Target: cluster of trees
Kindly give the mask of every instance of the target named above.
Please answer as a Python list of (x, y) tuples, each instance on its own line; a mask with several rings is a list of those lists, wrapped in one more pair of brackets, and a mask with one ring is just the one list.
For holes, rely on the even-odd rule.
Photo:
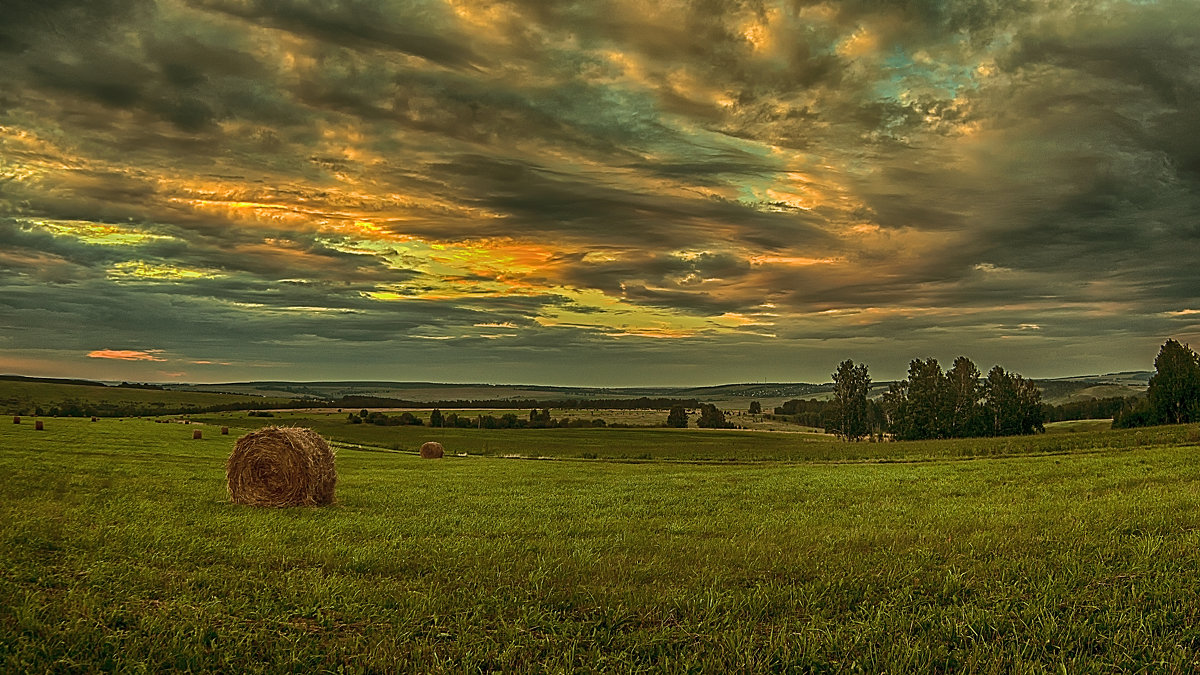
[[(773, 411), (776, 417), (786, 417), (788, 421), (805, 426), (820, 428), (833, 428), (833, 405), (832, 401), (813, 399), (796, 399), (787, 401), (780, 406), (775, 407)], [(873, 400), (868, 403), (875, 403)]]
[(1073, 420), (1096, 419), (1113, 419), (1124, 410), (1130, 409), (1139, 403), (1140, 397), (1133, 397), (1113, 396), (1115, 397), (1094, 398), (1055, 405), (1045, 405), (1046, 417), (1046, 422), (1056, 422)]
[(471, 416), (467, 415), (460, 416), (455, 413), (446, 414), (441, 426), (452, 427), (475, 427), (487, 429), (516, 429), (604, 427), (607, 423), (602, 419), (569, 418), (571, 417), (552, 418), (548, 409), (538, 410), (533, 408), (527, 417), (508, 412), (498, 417), (490, 415)]
[(984, 379), (973, 362), (963, 356), (956, 359), (951, 369), (944, 372), (936, 359), (911, 360), (907, 379), (891, 384), (877, 405), (868, 398), (871, 382), (866, 365), (847, 360), (841, 363), (834, 375), (834, 397), (830, 408), (821, 412), (827, 429), (850, 441), (890, 432), (895, 438), (905, 440), (1027, 434), (1044, 431), (1045, 410), (1041, 402), (1041, 392), (1032, 381), (995, 365)]
[(1154, 362), (1155, 374), (1150, 378), (1146, 398), (1124, 408), (1114, 419), (1114, 427), (1123, 428), (1163, 424), (1180, 424), (1200, 421), (1200, 356), (1186, 345), (1169, 338), (1161, 348)]
[(165, 387), (159, 384), (143, 383), (138, 383), (123, 381), (115, 387), (145, 390), (164, 391)]
[(303, 405), (307, 407), (375, 408), (418, 408), (427, 407), (461, 409), (510, 409), (514, 410), (535, 409), (582, 409), (597, 410), (601, 409), (620, 410), (667, 410), (676, 405), (694, 409), (702, 405), (695, 399), (657, 398), (644, 397), (624, 399), (579, 399), (557, 400), (511, 399), (415, 401), (409, 400), (361, 395), (351, 395), (330, 400), (308, 400)]
[[(1090, 419), (1112, 419), (1116, 416), (1134, 409), (1145, 400), (1141, 397), (1114, 396), (1076, 401), (1055, 405), (1043, 403), (1044, 423)], [(837, 425), (834, 418), (835, 402), (830, 400), (806, 399), (797, 399), (788, 401), (773, 409), (773, 418), (805, 426), (831, 430)], [(872, 399), (867, 402), (871, 429), (886, 429), (886, 419), (879, 400)]]
[[(552, 418), (549, 409), (532, 409), (527, 417), (512, 413), (507, 413), (499, 416), (489, 415), (460, 415), (454, 412), (443, 414), (440, 409), (435, 408), (429, 415), (428, 426), (438, 428), (473, 428), (498, 429), (605, 427), (607, 423), (602, 419), (594, 419)], [(358, 413), (349, 413), (347, 421), (352, 424), (374, 424), (382, 426), (400, 426), (404, 425), (423, 426), (425, 421), (407, 410), (393, 417), (382, 412), (363, 409)]]
[[(724, 412), (713, 404), (699, 404), (699, 416), (697, 420), (697, 426), (701, 428), (728, 429), (741, 427), (726, 420)], [(689, 421), (689, 416), (686, 408), (681, 405), (674, 405), (669, 411), (666, 423), (666, 427), (681, 428), (687, 428)]]
[(348, 416), (347, 421), (352, 424), (373, 424), (379, 426), (424, 426), (424, 421), (407, 411), (395, 416), (390, 416), (382, 412), (363, 409), (357, 414), (351, 412)]
[(713, 404), (701, 404), (699, 415), (697, 422), (697, 426), (701, 428), (712, 428), (716, 429), (737, 428), (739, 426), (729, 422), (725, 419), (724, 412), (718, 408)]

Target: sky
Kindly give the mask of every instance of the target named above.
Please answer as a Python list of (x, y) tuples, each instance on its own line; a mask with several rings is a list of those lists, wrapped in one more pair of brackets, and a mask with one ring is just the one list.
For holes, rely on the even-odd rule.
[(353, 379), (614, 386), (826, 381), (842, 359), (866, 362), (875, 380), (902, 378), (913, 358), (969, 356), (985, 371), (996, 363), (1034, 378), (1148, 369), (1166, 337), (1200, 343), (1200, 7), (1195, 0), (612, 1), (307, 0), (5, 0), (0, 32), (0, 372), (118, 380), (198, 382)]

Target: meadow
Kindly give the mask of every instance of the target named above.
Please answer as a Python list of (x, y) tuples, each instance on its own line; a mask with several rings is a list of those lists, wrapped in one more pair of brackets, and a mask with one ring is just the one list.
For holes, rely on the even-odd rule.
[[(1200, 507), (1200, 458), (1195, 427), (1149, 429), (1153, 444), (1126, 443), (1125, 432), (1065, 431), (1038, 438), (1111, 438), (1114, 447), (962, 460), (948, 449), (924, 462), (825, 461), (829, 449), (849, 444), (805, 440), (801, 434), (758, 434), (812, 447), (810, 462), (799, 451), (751, 462), (712, 462), (699, 437), (737, 439), (737, 432), (665, 431), (655, 439), (668, 457), (679, 459), (696, 446), (695, 461), (512, 460), (483, 454), (424, 461), (407, 452), (340, 447), (338, 501), (334, 507), (266, 510), (227, 503), (223, 466), (240, 427), (221, 437), (215, 427), (122, 420), (48, 420), (42, 433), (26, 421), (0, 427), (0, 672), (168, 669), (233, 672), (526, 671), (695, 672), (1191, 672), (1200, 667)], [(566, 446), (578, 431), (619, 440), (647, 430), (587, 429), (512, 432)], [(899, 451), (909, 444), (861, 444)]]
[(221, 406), (261, 407), (287, 404), (291, 399), (234, 394), (113, 387), (91, 386), (51, 382), (0, 380), (0, 409), (13, 414), (31, 415), (40, 407), (47, 415), (52, 409), (70, 407), (95, 410), (89, 414), (111, 415), (118, 411), (127, 411), (122, 414), (155, 414), (162, 411), (200, 409)]

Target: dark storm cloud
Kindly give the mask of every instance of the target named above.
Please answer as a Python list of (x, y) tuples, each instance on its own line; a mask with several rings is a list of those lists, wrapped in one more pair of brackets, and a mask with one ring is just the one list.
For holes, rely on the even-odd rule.
[(456, 34), (444, 8), (433, 2), (383, 2), (379, 0), (349, 0), (342, 2), (327, 2), (316, 0), (256, 0), (249, 2), (233, 2), (225, 0), (189, 0), (193, 6), (224, 13), (251, 21), (256, 25), (267, 25), (294, 32), (322, 41), (357, 49), (389, 49), (420, 57), (439, 64), (458, 67), (467, 66), (480, 58), (472, 54), (463, 36)]
[[(817, 245), (831, 241), (812, 219), (759, 210), (735, 201), (675, 196), (612, 186), (523, 162), (500, 161), (486, 156), (464, 155), (449, 163), (429, 165), (429, 175), (467, 186), (465, 200), (508, 214), (509, 218), (496, 224), (492, 235), (502, 234), (510, 227), (532, 228), (546, 234), (585, 240), (602, 231), (608, 245), (641, 246), (670, 249), (703, 246), (713, 237), (722, 237), (722, 228), (736, 229), (749, 244), (772, 249), (796, 243)], [(479, 233), (480, 227), (471, 223), (466, 226)]]

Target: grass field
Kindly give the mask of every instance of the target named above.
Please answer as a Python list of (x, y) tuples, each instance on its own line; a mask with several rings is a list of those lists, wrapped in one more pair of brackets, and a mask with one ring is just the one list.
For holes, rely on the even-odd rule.
[[(192, 426), (125, 420), (56, 420), (37, 433), (29, 423), (0, 425), (0, 656), (0, 672), (183, 669), (233, 672), (454, 671), (760, 672), (765, 671), (1194, 672), (1200, 665), (1200, 450), (1189, 440), (1197, 428), (1143, 430), (1154, 445), (1129, 445), (1123, 432), (1063, 432), (1060, 438), (1104, 440), (1119, 448), (1014, 457), (905, 463), (717, 463), (566, 461), (518, 461), (476, 455), (431, 461), (393, 452), (340, 450), (338, 505), (320, 509), (265, 510), (231, 505), (225, 500), (223, 467), (234, 439), (205, 430), (204, 440), (191, 441)], [(737, 434), (684, 432), (676, 437), (739, 438)], [(877, 444), (904, 456), (903, 444)], [(598, 434), (646, 433), (598, 429)]]
[(103, 414), (114, 409), (129, 408), (136, 409), (139, 414), (154, 414), (155, 410), (172, 409), (205, 408), (223, 405), (244, 405), (248, 407), (257, 407), (265, 405), (286, 405), (290, 399), (230, 394), (159, 390), (117, 387), (104, 387), (55, 383), (0, 380), (0, 409), (10, 414), (32, 414), (39, 406), (45, 411), (72, 404), (103, 409), (96, 412)]

